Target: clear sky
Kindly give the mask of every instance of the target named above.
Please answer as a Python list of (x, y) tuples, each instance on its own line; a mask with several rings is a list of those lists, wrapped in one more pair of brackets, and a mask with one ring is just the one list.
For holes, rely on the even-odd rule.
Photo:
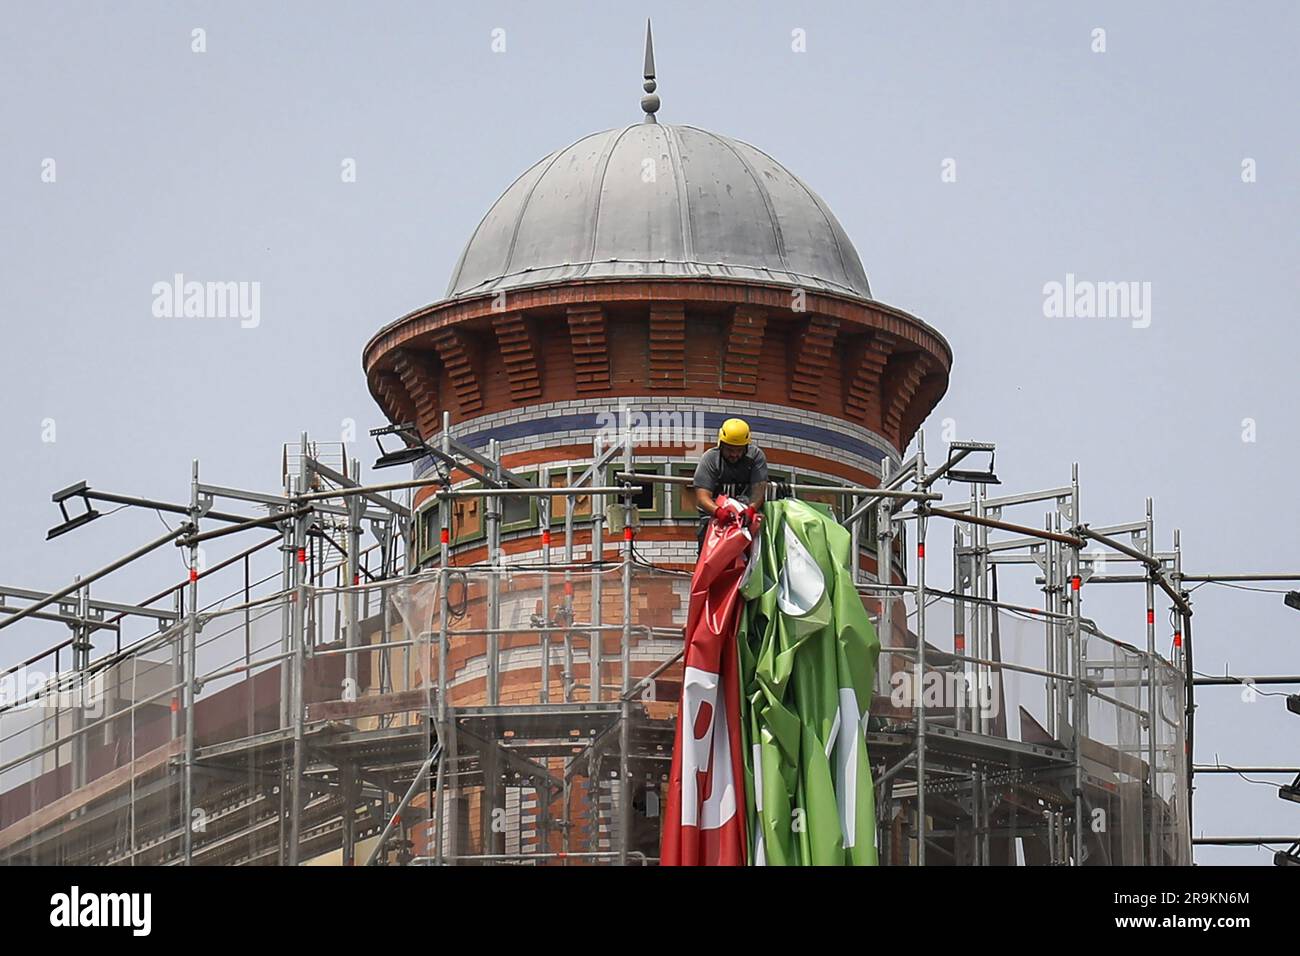
[[(47, 544), (43, 534), (58, 518), (49, 492), (83, 478), (105, 489), (185, 501), (192, 457), (212, 482), (271, 490), (279, 485), (281, 444), (306, 429), (325, 441), (382, 423), (359, 368), (362, 344), (384, 323), (440, 297), (463, 244), (492, 201), (528, 164), (588, 132), (638, 121), (644, 15), (653, 14), (663, 122), (691, 123), (751, 142), (771, 153), (823, 195), (857, 246), (877, 297), (923, 317), (947, 337), (956, 354), (950, 391), (925, 427), (932, 454), (941, 449), (945, 418), (956, 437), (998, 442), (998, 469), (1011, 491), (1064, 484), (1080, 462), (1085, 519), (1099, 525), (1141, 517), (1145, 495), (1154, 496), (1160, 547), (1181, 527), (1189, 571), (1300, 569), (1293, 483), (1300, 466), (1297, 382), (1298, 68), (1299, 7), (1291, 3), (548, 4), (541, 3), (11, 3), (0, 21), (0, 388), (0, 535), (0, 582), (53, 589), (161, 531), (154, 515), (125, 512)], [(1196, 591), (1199, 671), (1300, 673), (1300, 617), (1276, 595), (1210, 586)], [(1197, 760), (1276, 765), (1300, 762), (1300, 723), (1275, 696), (1244, 703), (1236, 689), (1201, 693)], [(1198, 833), (1300, 832), (1300, 812), (1265, 785), (1206, 776), (1198, 789)], [(260, 322), (156, 318), (153, 285), (180, 273), (191, 279), (260, 283)], [(1043, 286), (1070, 276), (1089, 281), (1150, 283), (1150, 321), (1045, 316)], [(170, 582), (181, 561), (171, 552), (98, 588), (99, 596), (132, 601)], [(1115, 636), (1144, 643), (1141, 602), (1090, 596), (1086, 608)], [(55, 626), (0, 631), (0, 662), (62, 636)], [(1272, 853), (1243, 849), (1200, 852), (1201, 861), (1267, 863)]]

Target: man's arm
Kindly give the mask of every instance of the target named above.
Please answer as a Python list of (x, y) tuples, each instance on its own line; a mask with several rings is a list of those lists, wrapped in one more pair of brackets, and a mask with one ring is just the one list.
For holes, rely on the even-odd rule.
[(768, 464), (765, 454), (761, 448), (755, 447), (754, 452), (755, 460), (751, 480), (751, 505), (756, 511), (761, 512), (765, 501), (768, 479)]
[(698, 487), (695, 489), (697, 506), (709, 516), (713, 516), (716, 512), (718, 507), (710, 490)]
[(717, 510), (717, 504), (713, 497), (717, 486), (719, 467), (715, 460), (719, 453), (714, 449), (705, 452), (698, 463), (692, 479), (692, 485), (695, 491), (697, 507), (711, 518)]

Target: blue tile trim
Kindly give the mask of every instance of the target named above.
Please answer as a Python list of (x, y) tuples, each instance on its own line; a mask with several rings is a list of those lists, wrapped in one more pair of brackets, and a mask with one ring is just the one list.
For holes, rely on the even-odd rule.
[[(581, 413), (541, 418), (494, 426), (477, 432), (455, 436), (464, 444), (477, 449), (485, 447), (492, 438), (505, 441), (551, 433), (576, 430), (596, 430), (607, 423), (608, 410), (598, 413)], [(759, 445), (764, 433), (819, 443), (844, 450), (879, 465), (887, 453), (871, 444), (836, 431), (796, 421), (749, 415), (745, 418), (757, 434)], [(717, 429), (728, 416), (721, 413), (704, 412), (702, 416), (704, 426), (711, 430)], [(431, 459), (417, 465), (415, 473), (419, 474), (432, 465)]]

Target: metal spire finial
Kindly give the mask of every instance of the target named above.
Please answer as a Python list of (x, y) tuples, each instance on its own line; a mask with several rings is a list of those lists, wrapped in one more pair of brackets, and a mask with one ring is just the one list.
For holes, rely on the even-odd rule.
[(641, 98), (641, 106), (645, 114), (643, 122), (648, 123), (656, 123), (655, 114), (660, 106), (660, 97), (655, 93), (656, 87), (654, 58), (651, 25), (648, 17), (647, 23), (644, 68), (643, 73), (644, 79), (643, 88), (647, 94)]

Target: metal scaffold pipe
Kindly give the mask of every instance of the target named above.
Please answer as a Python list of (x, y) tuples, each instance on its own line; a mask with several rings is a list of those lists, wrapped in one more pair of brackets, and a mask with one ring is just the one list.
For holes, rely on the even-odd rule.
[[(499, 637), (496, 632), (500, 619), (500, 577), (502, 504), (498, 496), (490, 496), (486, 503), (485, 518), (487, 526), (487, 550), (488, 562), (492, 569), (487, 581), (487, 626), (489, 630), (487, 637), (487, 666), (486, 683), (488, 704), (495, 707), (500, 701), (500, 652)], [(501, 464), (499, 458), (499, 442), (494, 438), (489, 441), (490, 474), (494, 480), (501, 481)]]
[(1194, 767), (1194, 771), (1199, 774), (1276, 774), (1290, 776), (1300, 774), (1300, 767), (1256, 766), (1224, 766), (1210, 765)]
[[(595, 487), (588, 490), (591, 495), (592, 524), (590, 557), (592, 561), (604, 562), (604, 516), (605, 500)], [(592, 631), (588, 633), (589, 645), (589, 693), (591, 702), (598, 702), (602, 695), (602, 656), (601, 635), (599, 631)], [(593, 576), (590, 592), (591, 600), (591, 621), (598, 626), (603, 624), (602, 592), (603, 578), (598, 574)], [(602, 439), (597, 435), (593, 440), (593, 459), (596, 463), (602, 460)]]
[(389, 817), (366, 861), (365, 866), (375, 865), (395, 828), (400, 824), (402, 815), (409, 806), (427, 778), (434, 763), (440, 760), (442, 753), (442, 744), (439, 740), (430, 751), (404, 795), (393, 812)]
[[(1152, 793), (1156, 792), (1157, 784), (1156, 742), (1157, 712), (1157, 689), (1155, 671), (1156, 649), (1154, 573), (1147, 575), (1145, 585), (1147, 656), (1145, 663), (1147, 675), (1147, 777), (1147, 785)], [(1153, 499), (1148, 496), (1145, 501), (1145, 518), (1142, 531), (1143, 552), (1146, 557), (1153, 558), (1154, 542)], [(1155, 865), (1157, 849), (1154, 841), (1150, 841), (1146, 862)], [(1156, 561), (1156, 570), (1161, 566)]]
[[(574, 510), (576, 506), (576, 497), (571, 491), (566, 497), (564, 529), (565, 538), (564, 549), (564, 618), (567, 628), (564, 635), (563, 692), (563, 699), (567, 703), (573, 699), (573, 691), (576, 680), (574, 673), (573, 638), (572, 624), (574, 619), (573, 598), (574, 591), (573, 578), (574, 554)], [(571, 488), (573, 484), (573, 469), (570, 465), (566, 470), (566, 486)]]
[[(922, 513), (917, 522), (917, 573), (916, 590), (917, 622), (916, 626), (917, 642), (916, 674), (913, 699), (916, 717), (916, 762), (917, 796), (916, 800), (917, 864), (923, 867), (926, 863), (927, 828), (926, 815), (927, 718), (925, 696), (922, 689), (925, 675), (926, 653), (926, 612), (925, 597), (926, 563), (925, 548), (927, 519)], [(925, 463), (924, 432), (917, 432), (916, 473), (918, 484), (923, 480)]]
[(962, 513), (934, 507), (927, 507), (923, 510), (928, 515), (947, 518), (957, 521), (1012, 532), (1030, 537), (1054, 541), (1073, 547), (1082, 548), (1086, 542), (1078, 536), (1056, 532), (1047, 531), (990, 518)]
[[(1083, 769), (1082, 742), (1087, 730), (1087, 709), (1083, 681), (1084, 657), (1081, 623), (1081, 552), (1084, 542), (1076, 537), (1069, 545), (1070, 588), (1069, 593), (1071, 620), (1070, 635), (1073, 645), (1073, 667), (1074, 671), (1072, 745), (1074, 764), (1074, 866), (1082, 866), (1084, 845), (1083, 810)], [(1071, 478), (1070, 519), (1077, 525), (1080, 521), (1081, 507), (1078, 471), (1078, 463), (1073, 463)]]
[(438, 497), (469, 498), (525, 497), (532, 496), (564, 496), (572, 492), (583, 494), (619, 495), (638, 494), (637, 489), (624, 486), (593, 486), (574, 488), (508, 487), (463, 489), (449, 488), (445, 479), (439, 477), (381, 484), (368, 486), (340, 488), (326, 491), (296, 494), (291, 497), (294, 502), (309, 502), (391, 491), (438, 487)]
[(89, 585), (141, 557), (181, 537), (189, 532), (189, 525), (183, 525), (177, 528), (95, 571), (83, 576), (66, 587), (54, 592), (0, 621), (0, 629), (6, 628), (67, 597), (81, 588)]
[(1224, 675), (1222, 676), (1199, 676), (1194, 678), (1192, 682), (1195, 686), (1234, 686), (1248, 684), (1281, 685), (1300, 684), (1300, 676), (1294, 675), (1250, 675), (1234, 676)]
[[(294, 654), (293, 678), (291, 682), (291, 713), (293, 733), (292, 762), (292, 776), (289, 787), (289, 839), (287, 862), (289, 866), (297, 866), (300, 860), (303, 799), (303, 771), (305, 764), (304, 714), (306, 673), (310, 620), (307, 604), (308, 592), (306, 554), (308, 522), (306, 515), (299, 515), (293, 523), (295, 559), (294, 564), (294, 597), (292, 613), (292, 649)], [(304, 431), (300, 440), (299, 474), (296, 479), (296, 491), (300, 493), (307, 487), (307, 461), (309, 450), (307, 435)]]
[(310, 507), (304, 506), (276, 513), (266, 516), (249, 520), (233, 525), (201, 533), (196, 533), (183, 537), (178, 543), (183, 546), (196, 545), (210, 540), (227, 536), (256, 528), (278, 524), (283, 521), (300, 517), (313, 511)]
[[(362, 529), (361, 523), (363, 503), (355, 497), (348, 500), (346, 574), (350, 589), (345, 599), (345, 647), (356, 648), (360, 642), (359, 630), (361, 617), (359, 601), (360, 595), (356, 589), (360, 582), (360, 557)], [(358, 691), (357, 659), (355, 655), (349, 653), (345, 659), (345, 692), (355, 696)], [(352, 459), (352, 475), (360, 475), (360, 464), (358, 460)]]
[[(448, 672), (450, 599), (448, 591), (449, 581), (451, 506), (448, 501), (439, 501), (440, 544), (439, 549), (438, 591), (439, 596), (438, 657), (436, 694), (437, 732), (439, 742), (452, 740), (449, 710), (446, 698)], [(446, 823), (449, 807), (454, 811), (457, 800), (456, 793), (446, 793), (446, 777), (447, 761), (445, 757), (440, 760), (436, 788), (435, 856), (439, 864), (445, 863), (448, 848), (452, 859), (456, 856), (457, 827), (454, 821), (449, 828)], [(445, 454), (450, 454), (450, 413), (443, 412), (442, 449)], [(445, 836), (450, 831), (450, 839)]]
[(1300, 574), (1285, 572), (1256, 572), (1248, 573), (1182, 574), (1181, 580), (1185, 582), (1201, 582), (1208, 583), (1231, 582), (1287, 582), (1300, 581)]
[[(198, 542), (191, 540), (189, 546), (189, 615), (185, 630), (185, 645), (182, 655), (184, 678), (183, 700), (185, 720), (182, 815), (184, 864), (188, 866), (193, 864), (194, 800), (194, 779), (196, 716), (196, 656), (197, 652), (199, 553)], [(190, 523), (196, 531), (202, 510), (198, 486), (199, 476), (199, 463), (196, 458), (192, 463), (191, 502)]]
[[(802, 483), (782, 483), (791, 490), (824, 494), (829, 493), (846, 494), (873, 500), (879, 499), (916, 500), (925, 501), (942, 500), (942, 495), (935, 492), (913, 491), (855, 485), (817, 485)], [(691, 487), (694, 480), (692, 476), (663, 475), (655, 473), (641, 473), (626, 469), (615, 474), (614, 478), (640, 484), (650, 483), (669, 484)], [(845, 519), (846, 525), (851, 519)]]
[[(620, 866), (627, 866), (631, 828), (631, 775), (629, 765), (630, 752), (631, 706), (629, 691), (631, 684), (632, 587), (634, 522), (636, 515), (637, 501), (629, 496), (623, 499), (624, 519), (624, 548), (622, 578), (622, 610), (623, 620), (620, 653), (619, 779), (617, 792), (619, 829), (618, 850), (618, 862)], [(625, 430), (622, 441), (625, 471), (633, 471), (633, 449), (631, 432)]]
[(551, 635), (553, 631), (551, 624), (552, 618), (550, 597), (551, 589), (551, 572), (550, 568), (552, 552), (551, 506), (553, 501), (548, 497), (543, 497), (538, 500), (539, 510), (539, 522), (542, 528), (542, 552), (544, 568), (541, 581), (542, 630), (541, 641), (541, 652), (542, 660), (540, 697), (543, 704), (550, 704), (551, 664)]
[(1099, 532), (1093, 531), (1085, 525), (1080, 525), (1078, 529), (1081, 535), (1102, 544), (1143, 564), (1147, 567), (1155, 584), (1165, 592), (1182, 613), (1189, 616), (1192, 612), (1191, 606), (1175, 587), (1169, 583), (1163, 572), (1163, 567), (1160, 561), (1140, 551)]
[[(888, 637), (888, 643), (893, 643), (893, 621), (892, 616), (893, 594), (893, 528), (892, 507), (887, 499), (879, 499), (874, 503), (877, 509), (876, 544), (876, 579), (878, 584), (884, 584), (885, 590), (880, 599), (880, 628)], [(878, 831), (879, 844), (878, 853), (888, 864), (891, 851), (888, 828), (880, 827)], [(887, 457), (881, 461), (881, 484), (888, 484), (893, 460)]]

